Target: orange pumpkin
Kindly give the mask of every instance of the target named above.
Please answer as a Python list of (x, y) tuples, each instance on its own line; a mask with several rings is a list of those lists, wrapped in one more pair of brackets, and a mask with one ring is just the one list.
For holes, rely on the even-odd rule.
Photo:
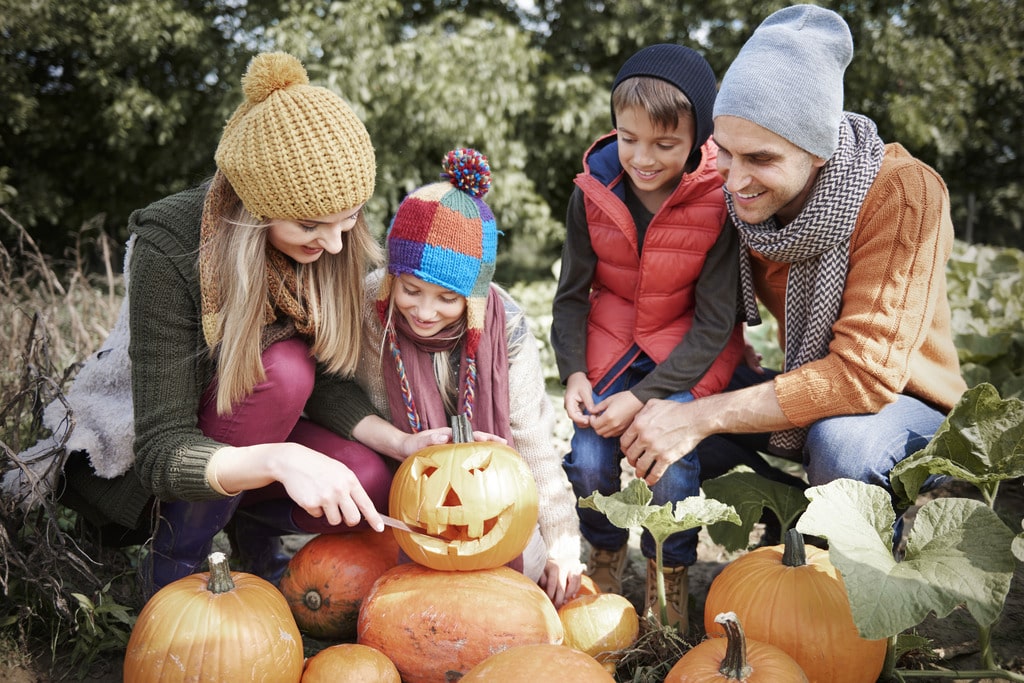
[(623, 596), (611, 593), (579, 596), (560, 607), (558, 612), (565, 634), (564, 644), (588, 654), (604, 666), (610, 673), (614, 673), (619, 652), (633, 644), (639, 635), (639, 618), (633, 605)]
[(495, 442), (457, 442), (427, 447), (415, 453), (404, 461), (394, 476), (389, 498), (389, 514), (408, 524), (423, 528), (439, 538), (396, 530), (395, 535), (401, 547), (412, 560), (433, 569), (453, 571), (466, 571), (498, 567), (511, 561), (523, 552), (538, 522), (538, 493), (532, 474), (517, 452), (508, 446)]
[(788, 655), (777, 647), (760, 641), (746, 640), (743, 630), (734, 613), (720, 613), (713, 620), (726, 633), (726, 638), (710, 638), (703, 641), (684, 654), (668, 673), (663, 683), (715, 683), (741, 680), (745, 683), (807, 683), (807, 678), (797, 663)]
[(576, 597), (587, 595), (595, 595), (601, 593), (600, 589), (591, 577), (586, 574), (581, 574), (581, 585), (579, 590), (576, 595)]
[(359, 609), (363, 599), (377, 579), (387, 570), (398, 564), (398, 545), (389, 528), (381, 533), (370, 530), (361, 530), (338, 534), (325, 534), (314, 537), (296, 552), (280, 582), (280, 591), (284, 596), (301, 631), (315, 638), (326, 640), (351, 640), (355, 638)]
[(592, 658), (576, 650), (562, 645), (543, 644), (517, 646), (492, 655), (474, 667), (460, 679), (460, 683), (546, 683), (550, 681), (561, 683), (614, 683), (615, 679)]
[(225, 554), (216, 551), (209, 556), (210, 571), (184, 577), (160, 589), (143, 607), (132, 630), (126, 650), (123, 669), (125, 683), (193, 683), (235, 681), (261, 681), (269, 683), (297, 683), (302, 676), (303, 650), (301, 637), (287, 604), (277, 588), (262, 578), (248, 573), (230, 572)]
[(382, 653), (370, 647), (351, 643), (330, 646), (307, 660), (301, 683), (401, 683), (401, 678), (394, 664)]
[(380, 650), (395, 664), (406, 683), (434, 683), (445, 680), (448, 672), (463, 673), (496, 652), (518, 645), (539, 643), (560, 644), (563, 639), (563, 629), (555, 609), (547, 595), (529, 578), (505, 566), (468, 572), (439, 571), (408, 562), (389, 570), (376, 582), (364, 601), (359, 617), (358, 642)]
[(773, 644), (786, 652), (798, 662), (812, 683), (875, 683), (883, 667), (887, 643), (885, 639), (869, 640), (860, 637), (854, 622), (842, 577), (829, 560), (827, 551), (813, 547), (805, 549), (802, 534), (790, 528), (783, 545), (755, 549), (728, 564), (711, 583), (705, 605), (705, 627), (709, 636), (723, 636), (723, 628), (711, 620), (711, 616), (723, 611), (735, 612), (749, 638)]

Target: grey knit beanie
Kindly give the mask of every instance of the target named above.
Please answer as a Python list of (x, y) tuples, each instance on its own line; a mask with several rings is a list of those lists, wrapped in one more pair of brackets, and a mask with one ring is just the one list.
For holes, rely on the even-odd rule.
[[(693, 153), (697, 153), (713, 132), (712, 112), (716, 95), (716, 76), (705, 58), (693, 49), (678, 44), (655, 44), (635, 52), (622, 66), (613, 81), (612, 92), (626, 79), (639, 76), (656, 78), (667, 82), (679, 89), (691, 103), (696, 126)], [(612, 121), (615, 126), (615, 112), (612, 108)]]
[(714, 108), (714, 117), (729, 115), (746, 119), (777, 134), (817, 157), (828, 160), (837, 148), (840, 123), (843, 115), (843, 73), (852, 59), (853, 47), (852, 36), (845, 21), (833, 11), (805, 3), (779, 10), (765, 19), (742, 48), (724, 76)]

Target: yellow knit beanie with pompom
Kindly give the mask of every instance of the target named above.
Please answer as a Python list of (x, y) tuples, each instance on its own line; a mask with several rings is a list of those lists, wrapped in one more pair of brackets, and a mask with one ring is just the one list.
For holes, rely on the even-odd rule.
[(339, 213), (365, 203), (373, 195), (376, 169), (374, 150), (365, 126), (342, 98), (326, 88), (310, 85), (307, 73), (297, 58), (285, 53), (262, 53), (252, 59), (242, 80), (245, 100), (226, 123), (215, 157), (216, 165), (230, 183), (249, 212), (261, 218), (307, 219)]

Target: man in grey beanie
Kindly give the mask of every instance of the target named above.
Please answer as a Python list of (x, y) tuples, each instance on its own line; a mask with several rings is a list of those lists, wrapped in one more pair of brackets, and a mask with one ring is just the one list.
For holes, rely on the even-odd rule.
[(770, 15), (754, 32), (724, 76), (714, 109), (714, 134), (728, 211), (739, 233), (742, 304), (748, 325), (760, 324), (757, 300), (779, 321), (786, 363), (782, 373), (760, 368), (756, 361), (736, 372), (730, 391), (684, 404), (650, 400), (622, 437), (623, 450), (640, 475), (653, 485), (671, 463), (697, 448), (704, 480), (744, 463), (775, 480), (788, 480), (764, 461), (757, 452), (770, 452), (802, 462), (811, 486), (847, 477), (891, 489), (888, 472), (898, 461), (925, 446), (965, 389), (952, 336), (944, 270), (954, 242), (948, 194), (941, 177), (898, 144), (883, 144), (871, 119), (843, 110), (843, 74), (853, 55), (853, 41), (846, 22), (833, 11), (811, 5), (794, 5)]

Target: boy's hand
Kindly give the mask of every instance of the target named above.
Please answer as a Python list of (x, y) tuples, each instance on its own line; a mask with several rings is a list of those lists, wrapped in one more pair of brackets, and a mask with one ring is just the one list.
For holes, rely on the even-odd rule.
[(637, 413), (643, 408), (644, 404), (633, 394), (629, 391), (622, 391), (609, 396), (594, 407), (590, 422), (596, 433), (605, 438), (620, 436), (629, 427)]
[(590, 426), (590, 413), (594, 411), (593, 394), (593, 389), (585, 373), (577, 372), (570, 375), (567, 379), (564, 400), (564, 407), (567, 415), (576, 426), (583, 428)]

